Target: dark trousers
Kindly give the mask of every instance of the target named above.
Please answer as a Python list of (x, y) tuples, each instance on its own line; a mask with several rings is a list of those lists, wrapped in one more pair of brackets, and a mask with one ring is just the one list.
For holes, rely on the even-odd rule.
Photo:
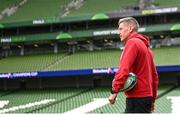
[(145, 97), (143, 98), (126, 98), (126, 106), (125, 113), (151, 113), (152, 101), (152, 97)]

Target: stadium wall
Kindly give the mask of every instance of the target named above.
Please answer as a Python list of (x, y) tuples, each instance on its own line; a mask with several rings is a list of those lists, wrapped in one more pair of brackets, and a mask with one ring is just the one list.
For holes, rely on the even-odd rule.
[[(96, 75), (80, 76), (76, 76), (52, 77), (36, 78), (38, 77), (32, 78), (26, 78), (8, 79), (0, 79), (0, 89), (3, 90), (23, 89), (36, 89), (51, 88), (55, 88), (74, 87), (78, 88), (83, 87), (99, 87), (106, 86), (111, 87), (111, 85), (113, 78), (114, 75), (112, 74), (106, 75), (108, 74), (104, 75), (100, 74), (102, 75)], [(159, 80), (160, 84), (165, 84), (180, 85), (180, 72), (162, 72), (164, 73), (159, 73)]]

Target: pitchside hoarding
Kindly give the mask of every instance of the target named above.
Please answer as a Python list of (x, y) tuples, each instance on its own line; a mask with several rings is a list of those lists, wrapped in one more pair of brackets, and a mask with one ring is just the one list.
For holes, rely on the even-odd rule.
[[(106, 75), (110, 74), (112, 75), (116, 73), (118, 69), (119, 68), (112, 68), (108, 67), (110, 68), (104, 68), (88, 69), (71, 70), (54, 71), (43, 71), (27, 72), (22, 72), (6, 73), (0, 73), (0, 78), (21, 78), (28, 77), (26, 78), (31, 77), (47, 77), (64, 76), (86, 76), (91, 75), (104, 74), (108, 74)], [(173, 72), (180, 71), (180, 65), (174, 65), (172, 66), (157, 66), (157, 71), (160, 72)]]

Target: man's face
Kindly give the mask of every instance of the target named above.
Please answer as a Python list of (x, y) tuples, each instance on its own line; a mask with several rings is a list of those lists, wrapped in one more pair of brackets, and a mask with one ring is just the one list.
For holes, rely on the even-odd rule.
[(123, 23), (120, 23), (118, 29), (120, 40), (123, 41), (126, 39), (131, 32), (132, 31), (132, 27), (126, 23), (125, 22), (121, 22)]

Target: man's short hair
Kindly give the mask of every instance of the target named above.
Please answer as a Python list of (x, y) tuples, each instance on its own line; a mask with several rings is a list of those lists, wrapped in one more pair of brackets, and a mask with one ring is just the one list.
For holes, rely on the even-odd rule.
[(124, 17), (126, 18), (119, 19), (118, 26), (119, 24), (124, 22), (133, 26), (135, 31), (138, 31), (139, 25), (138, 21), (134, 18), (132, 17)]

